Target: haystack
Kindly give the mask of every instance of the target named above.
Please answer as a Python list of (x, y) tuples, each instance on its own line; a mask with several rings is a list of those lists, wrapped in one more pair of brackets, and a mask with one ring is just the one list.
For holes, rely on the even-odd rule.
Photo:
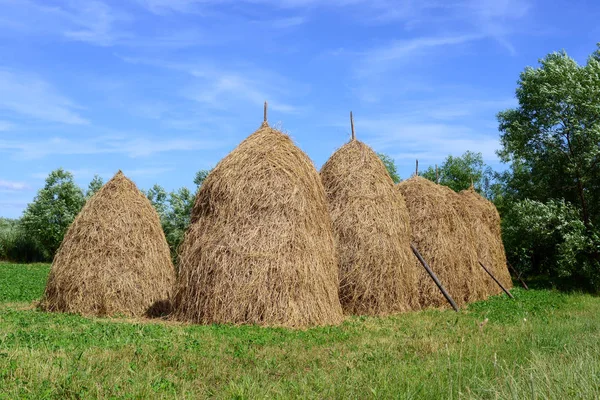
[[(466, 209), (470, 215), (469, 222), (471, 223), (475, 238), (475, 245), (479, 259), (502, 284), (507, 289), (512, 288), (512, 280), (507, 267), (507, 262), (501, 235), (501, 223), (499, 214), (494, 204), (484, 198), (480, 195), (472, 187), (462, 191), (460, 195)], [(487, 280), (490, 294), (498, 294), (502, 293), (502, 289), (489, 277)]]
[(251, 135), (219, 163), (206, 179), (198, 193), (192, 213), (192, 221), (180, 249), (180, 263), (174, 314), (176, 319), (197, 323), (224, 323), (298, 327), (336, 324), (342, 322), (342, 311), (338, 296), (338, 275), (332, 227), (323, 187), (318, 174), (310, 159), (296, 146), (288, 136), (272, 128), (266, 122)]
[(85, 315), (108, 315), (121, 314), (129, 316), (141, 316), (151, 311), (155, 311), (165, 305), (172, 293), (175, 279), (175, 271), (171, 260), (168, 246), (157, 213), (147, 198), (141, 193), (133, 182), (127, 179), (120, 171), (101, 188), (85, 205), (68, 230), (54, 259), (41, 306), (47, 310), (77, 313)]
[[(478, 264), (472, 229), (456, 209), (463, 207), (459, 195), (448, 188), (417, 176), (400, 183), (396, 186), (404, 196), (409, 211), (413, 242), (447, 290), (459, 306), (471, 301), (475, 301), (486, 297), (487, 290), (481, 268)], [(420, 305), (424, 307), (445, 307), (449, 305), (434, 283), (423, 268), (419, 266), (418, 280)]]
[(394, 184), (381, 160), (369, 146), (357, 140), (352, 140), (334, 153), (321, 170), (321, 176), (327, 195), (334, 229), (339, 261), (340, 286), (339, 293), (344, 312), (351, 314), (384, 315), (418, 308), (417, 272), (410, 246), (410, 228), (408, 211), (403, 196), (394, 188)]

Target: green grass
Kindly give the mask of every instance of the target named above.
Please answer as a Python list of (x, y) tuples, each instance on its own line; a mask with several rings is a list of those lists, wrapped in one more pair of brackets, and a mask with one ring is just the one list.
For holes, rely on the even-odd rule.
[[(350, 317), (342, 326), (301, 331), (253, 327), (177, 325), (151, 321), (130, 321), (115, 319), (92, 319), (71, 315), (42, 313), (27, 306), (42, 295), (48, 265), (0, 265), (0, 398), (287, 398), (405, 398), (560, 399), (569, 398), (596, 399), (600, 398), (600, 299), (581, 294), (565, 294), (553, 291), (514, 289), (515, 301), (500, 296), (473, 305), (459, 313), (432, 310), (383, 318)], [(15, 292), (14, 287), (24, 288), (23, 292)]]

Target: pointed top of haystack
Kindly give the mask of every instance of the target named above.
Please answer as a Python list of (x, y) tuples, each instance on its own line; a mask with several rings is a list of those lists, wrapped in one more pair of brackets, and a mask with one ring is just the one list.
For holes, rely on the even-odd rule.
[(334, 242), (323, 186), (311, 160), (287, 136), (263, 122), (262, 126), (241, 143), (215, 167), (198, 192), (192, 215), (192, 223), (180, 248), (180, 266), (176, 292), (174, 316), (178, 319), (198, 323), (242, 323), (276, 326), (302, 327), (337, 324), (343, 319), (337, 291), (338, 280)]
[(321, 176), (327, 195), (338, 247), (340, 282), (340, 300), (346, 313), (355, 314), (382, 315), (419, 308), (415, 265), (411, 261), (409, 216), (402, 195), (394, 188), (394, 184), (382, 161), (370, 147), (354, 138), (335, 152), (321, 169)]
[(53, 262), (42, 306), (48, 310), (78, 313), (86, 315), (104, 315), (123, 314), (131, 316), (140, 316), (166, 303), (170, 296), (174, 282), (175, 272), (170, 256), (170, 252), (156, 211), (145, 196), (138, 190), (135, 184), (120, 171), (89, 199), (68, 230)]

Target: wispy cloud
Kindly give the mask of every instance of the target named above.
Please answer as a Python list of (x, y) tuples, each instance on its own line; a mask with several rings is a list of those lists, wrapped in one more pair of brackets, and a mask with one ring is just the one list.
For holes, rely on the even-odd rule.
[(19, 72), (18, 73), (0, 69), (0, 110), (8, 111), (20, 114), (24, 116), (36, 118), (42, 120), (67, 124), (86, 124), (89, 122), (76, 111), (81, 108), (70, 100), (57, 92), (55, 88), (40, 77)]
[(13, 124), (6, 121), (4, 121), (0, 120), (0, 132), (5, 131), (7, 131), (13, 128), (14, 126)]
[(155, 154), (176, 151), (185, 151), (215, 149), (224, 145), (224, 141), (208, 139), (204, 140), (196, 140), (184, 138), (153, 139), (148, 137), (130, 137), (105, 136), (92, 138), (75, 140), (61, 137), (56, 137), (43, 140), (0, 140), (0, 152), (8, 152), (18, 157), (26, 159), (37, 159), (52, 155), (81, 155), (104, 154), (121, 154), (130, 157), (145, 157)]
[(292, 93), (297, 85), (273, 71), (267, 71), (259, 69), (247, 64), (240, 66), (236, 69), (219, 68), (209, 62), (186, 63), (169, 62), (158, 60), (128, 57), (123, 57), (124, 61), (135, 64), (144, 64), (179, 72), (195, 78), (193, 82), (180, 90), (181, 94), (186, 98), (203, 104), (208, 107), (216, 109), (222, 109), (242, 101), (256, 106), (261, 105), (265, 100), (269, 100), (270, 109), (284, 113), (296, 113), (300, 108), (281, 99)]
[(20, 191), (29, 190), (30, 186), (24, 182), (16, 181), (12, 181), (0, 179), (0, 191)]
[(401, 64), (414, 62), (415, 55), (421, 55), (428, 51), (433, 52), (439, 52), (439, 47), (451, 47), (479, 40), (485, 37), (481, 34), (462, 34), (460, 35), (455, 35), (432, 37), (419, 37), (411, 39), (393, 41), (385, 45), (367, 50), (359, 54), (361, 59), (364, 60), (358, 67), (359, 72), (370, 75), (384, 71), (392, 66), (396, 67)]

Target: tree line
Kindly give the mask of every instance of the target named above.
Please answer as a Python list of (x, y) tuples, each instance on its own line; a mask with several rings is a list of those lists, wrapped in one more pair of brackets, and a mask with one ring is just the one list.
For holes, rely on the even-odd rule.
[[(460, 156), (449, 156), (438, 166), (430, 166), (419, 175), (459, 192), (472, 186), (495, 204), (502, 218), (502, 233), (508, 260), (514, 268), (527, 277), (545, 282), (556, 287), (600, 291), (600, 150), (600, 44), (581, 66), (564, 51), (551, 53), (541, 59), (537, 67), (528, 67), (520, 74), (516, 90), (517, 106), (500, 112), (497, 116), (500, 135), (499, 159), (507, 166), (503, 171), (493, 171), (484, 161), (481, 153), (469, 151)], [(57, 249), (68, 226), (88, 198), (102, 186), (102, 179), (96, 176), (85, 191), (77, 186), (69, 172), (59, 169), (49, 174), (44, 186), (19, 220), (0, 219), (0, 257), (28, 261), (50, 260)], [(194, 178), (195, 189), (181, 188), (169, 193), (157, 184), (145, 192), (159, 214), (166, 238), (174, 256), (188, 224), (196, 192), (209, 171), (201, 169)], [(400, 179), (393, 159), (384, 154), (378, 154), (396, 184)]]

